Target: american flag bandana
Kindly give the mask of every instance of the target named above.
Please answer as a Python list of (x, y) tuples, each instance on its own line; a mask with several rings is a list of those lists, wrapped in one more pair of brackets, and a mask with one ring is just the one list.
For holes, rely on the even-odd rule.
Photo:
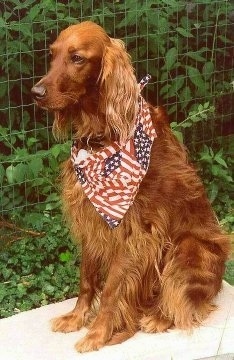
[[(149, 107), (143, 97), (139, 94), (139, 108), (133, 131), (133, 136), (124, 144), (120, 144), (116, 141), (94, 154), (90, 153), (83, 149), (78, 152), (76, 140), (74, 141), (71, 150), (71, 159), (78, 179), (85, 193), (97, 211), (112, 229), (118, 226), (129, 208), (132, 205), (141, 183), (149, 167), (151, 149), (153, 142), (157, 135), (152, 123)], [(147, 84), (151, 77), (147, 75), (140, 81), (139, 86), (141, 90)]]

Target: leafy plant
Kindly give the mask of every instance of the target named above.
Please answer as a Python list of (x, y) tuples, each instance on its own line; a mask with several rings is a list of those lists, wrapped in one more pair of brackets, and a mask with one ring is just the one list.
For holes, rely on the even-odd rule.
[(232, 171), (234, 165), (234, 161), (232, 156), (226, 153), (224, 157), (224, 149), (220, 149), (215, 151), (210, 147), (204, 145), (202, 149), (198, 154), (198, 158), (197, 158), (200, 169), (201, 176), (205, 184), (210, 201), (219, 216), (221, 220), (221, 224), (230, 232), (234, 230), (234, 200), (233, 196), (234, 192), (234, 184), (233, 180)]
[[(209, 199), (213, 207), (221, 219), (221, 223), (229, 233), (234, 230), (234, 202), (233, 198), (234, 190), (233, 171), (234, 161), (232, 155), (233, 152), (232, 145), (233, 136), (232, 135), (230, 141), (226, 143), (224, 147), (220, 147), (221, 138), (217, 138), (212, 147), (205, 144), (198, 145), (199, 150), (192, 153), (192, 160), (197, 164), (198, 170), (206, 188)], [(197, 105), (197, 110), (190, 111), (188, 116), (183, 122), (172, 122), (171, 125), (172, 130), (179, 141), (183, 143), (184, 139), (184, 133), (186, 136), (186, 130), (192, 128), (195, 134), (197, 125), (202, 125), (214, 115), (215, 108), (207, 102), (206, 103)]]
[[(0, 138), (2, 138), (2, 142), (5, 146), (10, 148), (11, 152), (9, 155), (4, 154), (0, 154), (0, 160), (3, 164), (0, 164), (0, 183), (2, 187), (1, 196), (1, 202), (5, 211), (25, 206), (25, 202), (29, 204), (33, 202), (36, 210), (47, 211), (60, 207), (59, 199), (57, 194), (58, 188), (56, 184), (56, 179), (58, 175), (61, 162), (66, 159), (69, 152), (70, 143), (52, 145), (50, 149), (46, 150), (41, 149), (41, 144), (38, 138), (33, 137), (29, 137), (22, 131), (15, 131), (11, 133), (8, 128), (4, 128), (0, 125)], [(24, 141), (24, 148), (17, 146), (17, 140)], [(15, 192), (10, 195), (13, 187)], [(11, 143), (8, 142), (10, 138)]]
[(224, 278), (226, 281), (232, 285), (234, 285), (234, 260), (232, 260), (228, 262), (226, 266), (226, 270)]
[(22, 311), (26, 310), (77, 295), (78, 289), (79, 271), (79, 260), (76, 256), (78, 248), (71, 241), (68, 236), (68, 232), (61, 220), (61, 216), (57, 215), (52, 218), (39, 216), (35, 225), (35, 214), (31, 218), (35, 229), (47, 228), (47, 233), (39, 238), (27, 237), (20, 241), (16, 241), (10, 246), (5, 247), (0, 253), (0, 317), (6, 317)]
[(171, 128), (175, 135), (182, 144), (184, 141), (184, 129), (190, 128), (193, 127), (193, 131), (195, 131), (195, 127), (197, 123), (203, 123), (208, 120), (209, 116), (213, 115), (215, 110), (214, 106), (210, 106), (209, 102), (204, 103), (204, 105), (200, 104), (199, 103), (196, 107), (195, 106), (196, 110), (191, 110), (189, 113), (187, 118), (180, 122), (171, 122)]

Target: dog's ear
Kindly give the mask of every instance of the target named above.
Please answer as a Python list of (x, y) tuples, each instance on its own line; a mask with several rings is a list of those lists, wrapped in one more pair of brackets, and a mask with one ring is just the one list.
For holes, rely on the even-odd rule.
[(114, 39), (110, 39), (110, 44), (105, 47), (102, 63), (102, 69), (100, 81), (101, 104), (101, 108), (106, 115), (106, 122), (111, 131), (115, 133), (120, 141), (124, 141), (129, 135), (130, 130), (136, 116), (138, 100), (139, 90), (131, 63), (130, 58), (125, 49), (124, 43), (120, 40)]

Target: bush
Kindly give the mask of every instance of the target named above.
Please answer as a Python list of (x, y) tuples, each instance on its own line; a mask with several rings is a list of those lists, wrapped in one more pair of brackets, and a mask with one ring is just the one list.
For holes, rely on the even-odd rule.
[[(22, 311), (48, 304), (49, 303), (63, 300), (68, 297), (77, 296), (79, 279), (79, 264), (78, 247), (73, 244), (69, 238), (66, 228), (62, 225), (61, 216), (58, 215), (51, 219), (41, 216), (37, 221), (37, 229), (43, 228), (47, 228), (47, 234), (41, 234), (41, 237), (26, 237), (20, 241), (16, 238), (12, 245), (3, 248), (0, 254), (0, 317), (6, 317)], [(53, 227), (50, 226), (53, 222)]]

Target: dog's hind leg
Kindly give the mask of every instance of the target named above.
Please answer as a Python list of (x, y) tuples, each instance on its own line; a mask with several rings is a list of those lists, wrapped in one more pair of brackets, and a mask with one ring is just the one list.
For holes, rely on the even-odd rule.
[[(190, 330), (193, 326), (199, 325), (209, 314), (214, 308), (213, 299), (221, 288), (222, 277), (226, 255), (217, 242), (198, 239), (188, 234), (179, 238), (176, 246), (170, 249), (165, 259), (165, 266), (162, 275), (162, 281), (158, 304), (154, 308), (150, 309), (150, 313), (143, 317), (141, 321), (141, 327), (143, 331), (150, 332), (154, 332), (166, 330), (173, 324), (178, 328)], [(220, 238), (222, 243), (222, 234)]]

